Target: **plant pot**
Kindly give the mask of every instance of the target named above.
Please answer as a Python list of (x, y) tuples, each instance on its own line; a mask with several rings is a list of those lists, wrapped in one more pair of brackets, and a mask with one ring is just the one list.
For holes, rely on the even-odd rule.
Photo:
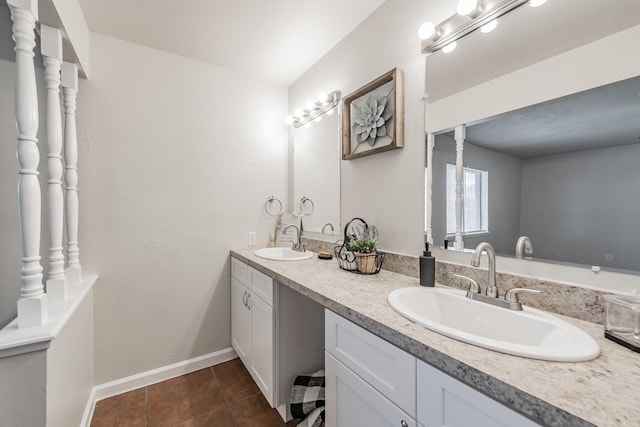
[(376, 261), (377, 253), (355, 253), (357, 270), (362, 273), (369, 274), (375, 273), (376, 269)]

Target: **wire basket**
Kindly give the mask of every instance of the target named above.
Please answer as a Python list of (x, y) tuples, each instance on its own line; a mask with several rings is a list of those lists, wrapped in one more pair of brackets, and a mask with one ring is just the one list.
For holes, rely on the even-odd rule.
[(338, 263), (339, 267), (343, 270), (358, 274), (375, 274), (379, 273), (386, 254), (377, 252), (371, 253), (357, 253), (347, 249), (353, 233), (349, 234), (349, 228), (354, 221), (360, 221), (368, 229), (368, 224), (362, 218), (354, 218), (346, 224), (344, 231), (344, 240), (338, 241), (334, 247), (334, 254)]

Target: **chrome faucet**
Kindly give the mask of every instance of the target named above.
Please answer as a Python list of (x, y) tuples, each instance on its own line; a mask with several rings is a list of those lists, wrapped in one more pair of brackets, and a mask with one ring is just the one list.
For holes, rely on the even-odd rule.
[(486, 297), (498, 298), (498, 290), (496, 286), (495, 254), (493, 247), (488, 242), (481, 242), (476, 248), (471, 260), (471, 265), (478, 268), (480, 264), (481, 253), (486, 251), (488, 259), (488, 274), (489, 272), (488, 285), (486, 291)]
[(479, 267), (481, 254), (486, 251), (488, 257), (489, 271), (489, 282), (486, 290), (485, 295), (482, 294), (478, 283), (469, 277), (453, 274), (457, 277), (466, 280), (470, 282), (470, 287), (466, 295), (469, 299), (513, 310), (522, 310), (522, 305), (519, 301), (518, 294), (523, 293), (529, 293), (536, 294), (541, 292), (539, 290), (520, 288), (510, 289), (505, 295), (504, 299), (498, 298), (498, 290), (496, 284), (495, 257), (495, 251), (489, 243), (483, 242), (476, 247), (470, 264), (475, 267)]
[(331, 232), (333, 233), (334, 231), (334, 226), (330, 223), (326, 223), (322, 228), (321, 232), (324, 234), (325, 232), (325, 228), (329, 227)]
[(296, 230), (296, 239), (292, 244), (291, 250), (299, 252), (304, 252), (306, 251), (304, 246), (301, 242), (300, 230), (297, 225), (291, 224), (290, 224), (283, 229), (282, 233), (285, 234), (287, 233), (288, 229), (293, 228)]
[(521, 236), (518, 240), (516, 246), (515, 257), (522, 259), (524, 255), (531, 256), (533, 253), (533, 249), (531, 240), (526, 236)]

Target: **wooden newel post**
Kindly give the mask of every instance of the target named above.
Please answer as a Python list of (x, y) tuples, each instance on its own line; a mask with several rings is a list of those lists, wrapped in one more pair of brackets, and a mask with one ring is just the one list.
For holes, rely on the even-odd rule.
[(81, 268), (79, 256), (78, 231), (79, 206), (78, 201), (78, 176), (77, 167), (78, 155), (76, 121), (76, 102), (78, 87), (78, 69), (75, 63), (64, 62), (62, 68), (62, 81), (64, 100), (65, 127), (64, 132), (64, 158), (66, 166), (65, 182), (66, 186), (66, 203), (67, 249), (67, 268), (66, 272), (69, 285), (74, 293), (79, 288), (81, 277)]
[(44, 292), (42, 268), (40, 260), (41, 206), (41, 192), (38, 176), (39, 154), (37, 135), (39, 125), (36, 80), (34, 63), (35, 25), (38, 15), (38, 7), (37, 0), (8, 0), (13, 26), (12, 30), (16, 56), (15, 97), (15, 107), (17, 134), (18, 188), (19, 222), (23, 253), (21, 275), (21, 294), (17, 304), (18, 326), (22, 328), (42, 325), (48, 320), (47, 297)]
[(40, 28), (41, 44), (41, 50), (45, 69), (46, 97), (46, 132), (47, 160), (46, 165), (48, 181), (47, 192), (47, 217), (49, 241), (49, 264), (48, 275), (46, 283), (47, 293), (52, 300), (62, 300), (69, 296), (65, 279), (63, 244), (64, 199), (62, 185), (63, 166), (62, 161), (62, 122), (60, 100), (60, 90), (62, 59), (62, 38), (60, 30), (42, 24)]

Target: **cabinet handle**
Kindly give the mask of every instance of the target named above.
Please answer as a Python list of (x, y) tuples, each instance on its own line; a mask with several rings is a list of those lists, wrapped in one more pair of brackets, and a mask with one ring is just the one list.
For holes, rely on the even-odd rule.
[(406, 421), (402, 420), (401, 423), (401, 427), (408, 427), (408, 423), (407, 425)]
[(251, 294), (249, 293), (247, 297), (247, 307), (250, 311), (251, 310), (250, 299)]
[(247, 293), (245, 289), (243, 296), (243, 304), (246, 308), (247, 306)]

